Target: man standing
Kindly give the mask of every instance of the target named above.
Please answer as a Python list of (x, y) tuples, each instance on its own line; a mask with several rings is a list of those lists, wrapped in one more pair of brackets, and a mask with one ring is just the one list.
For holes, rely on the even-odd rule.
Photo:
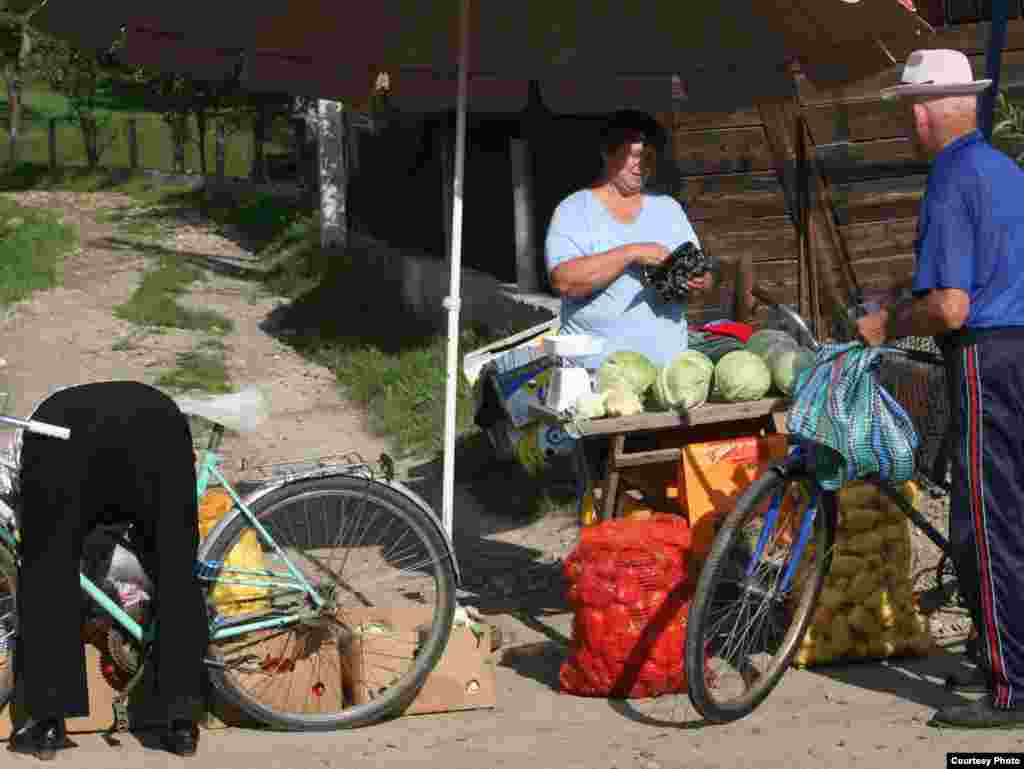
[(882, 98), (903, 100), (917, 150), (933, 162), (919, 216), (913, 299), (859, 320), (859, 334), (870, 346), (908, 336), (935, 336), (946, 360), (957, 440), (952, 453), (952, 488), (949, 529), (959, 581), (981, 639), (983, 667), (988, 669), (990, 696), (974, 703), (942, 709), (934, 716), (934, 725), (981, 728), (1024, 726), (1024, 410), (1024, 204), (1024, 171), (986, 142), (977, 127), (977, 97), (992, 81), (975, 81), (966, 55), (951, 50), (922, 50), (910, 55), (900, 85), (883, 91)]

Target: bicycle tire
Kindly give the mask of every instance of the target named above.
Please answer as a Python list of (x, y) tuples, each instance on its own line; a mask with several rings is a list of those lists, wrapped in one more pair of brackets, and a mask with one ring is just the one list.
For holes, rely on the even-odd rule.
[(706, 655), (712, 641), (711, 610), (715, 596), (735, 571), (736, 565), (729, 557), (744, 535), (745, 526), (756, 516), (761, 504), (781, 490), (786, 493), (788, 484), (803, 483), (809, 489), (814, 482), (812, 476), (799, 467), (786, 466), (782, 468), (770, 468), (748, 486), (738, 499), (734, 510), (725, 517), (700, 574), (689, 614), (685, 647), (685, 659), (689, 697), (697, 711), (710, 723), (725, 723), (741, 719), (755, 710), (774, 689), (792, 662), (812, 617), (831, 562), (831, 551), (835, 536), (836, 516), (835, 494), (822, 492), (809, 546), (814, 545), (814, 564), (807, 574), (799, 600), (786, 631), (765, 672), (760, 673), (752, 687), (744, 674), (744, 682), (748, 687), (742, 695), (730, 700), (719, 700), (716, 695), (714, 681), (709, 680)]
[[(403, 495), (384, 485), (365, 479), (344, 476), (295, 482), (270, 493), (251, 504), (250, 509), (265, 527), (275, 512), (297, 501), (327, 497), (347, 497), (374, 505), (376, 510), (386, 511), (406, 524), (430, 557), (438, 601), (425, 638), (420, 639), (414, 664), (379, 697), (368, 702), (318, 714), (307, 712), (288, 712), (260, 700), (239, 684), (227, 668), (208, 664), (211, 683), (224, 698), (254, 719), (272, 728), (297, 731), (324, 731), (365, 726), (401, 712), (415, 697), (429, 674), (436, 666), (448, 642), (455, 610), (456, 581), (447, 543), (423, 510)], [(223, 562), (246, 529), (253, 531), (242, 511), (236, 511), (234, 519), (220, 530), (204, 552), (207, 562)], [(217, 644), (211, 643), (210, 658), (216, 658)], [(215, 581), (208, 590), (208, 605), (214, 606), (209, 599)], [(345, 578), (332, 571), (343, 583)], [(340, 626), (342, 620), (331, 620)]]
[(15, 688), (15, 671), (14, 656), (16, 652), (17, 632), (17, 584), (18, 572), (16, 555), (3, 543), (0, 547), (0, 709), (4, 708), (12, 698)]

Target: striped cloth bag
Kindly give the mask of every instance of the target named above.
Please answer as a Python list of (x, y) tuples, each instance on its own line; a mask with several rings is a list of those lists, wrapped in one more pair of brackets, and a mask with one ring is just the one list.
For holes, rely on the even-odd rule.
[(799, 374), (787, 420), (787, 430), (800, 441), (810, 460), (810, 466), (822, 488), (835, 491), (851, 481), (874, 475), (893, 484), (899, 484), (911, 479), (915, 471), (915, 455), (919, 439), (910, 416), (877, 380), (882, 353), (879, 349), (855, 343), (823, 345), (817, 353), (814, 364)]

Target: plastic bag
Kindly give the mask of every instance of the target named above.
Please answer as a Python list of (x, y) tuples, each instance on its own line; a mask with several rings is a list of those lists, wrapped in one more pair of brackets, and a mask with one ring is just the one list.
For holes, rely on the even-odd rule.
[[(245, 614), (269, 609), (269, 602), (265, 599), (269, 594), (269, 587), (243, 583), (266, 581), (259, 574), (265, 572), (266, 568), (263, 551), (257, 532), (252, 529), (246, 529), (225, 560), (219, 579), (210, 592), (210, 597), (222, 615)], [(207, 490), (199, 501), (199, 527), (201, 540), (206, 538), (210, 532), (233, 507), (234, 503), (227, 491), (219, 486)]]
[(913, 477), (915, 470), (915, 455), (919, 441), (913, 422), (905, 410), (877, 380), (881, 353), (877, 348), (867, 348), (856, 342), (838, 345), (824, 345), (818, 352), (813, 366), (801, 372), (796, 381), (792, 406), (787, 417), (786, 432), (802, 440), (808, 452), (817, 481), (826, 490), (835, 491), (847, 483), (875, 474), (883, 480), (895, 484), (905, 483)]
[(237, 615), (269, 610), (269, 587), (249, 583), (266, 581), (267, 577), (263, 575), (266, 570), (263, 550), (257, 532), (252, 529), (246, 529), (230, 552), (225, 560), (217, 582), (210, 591), (210, 599), (216, 605), (220, 615)]

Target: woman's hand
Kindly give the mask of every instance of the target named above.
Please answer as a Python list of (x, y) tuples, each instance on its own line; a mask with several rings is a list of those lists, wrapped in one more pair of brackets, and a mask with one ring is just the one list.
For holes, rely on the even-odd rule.
[(647, 243), (640, 243), (632, 245), (633, 255), (633, 262), (649, 266), (657, 266), (662, 264), (667, 260), (671, 253), (667, 248), (659, 243), (653, 242)]
[(713, 281), (712, 273), (708, 272), (696, 278), (691, 279), (687, 282), (688, 288), (692, 291), (699, 293), (704, 293), (711, 289)]

